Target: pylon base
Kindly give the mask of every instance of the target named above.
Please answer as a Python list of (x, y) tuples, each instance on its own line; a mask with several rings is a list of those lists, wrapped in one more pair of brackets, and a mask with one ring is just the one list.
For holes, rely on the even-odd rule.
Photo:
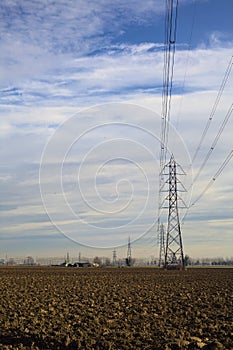
[(177, 270), (181, 271), (186, 270), (186, 267), (180, 264), (171, 264), (169, 265), (165, 265), (162, 267), (166, 270)]

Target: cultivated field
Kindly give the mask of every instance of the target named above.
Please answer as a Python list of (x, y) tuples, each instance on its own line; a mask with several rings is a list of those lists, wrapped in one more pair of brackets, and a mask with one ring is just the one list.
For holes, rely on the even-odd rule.
[(1, 267), (0, 272), (0, 293), (1, 297), (0, 318), (0, 349), (40, 349), (44, 350), (61, 349), (111, 349), (119, 350), (127, 349), (154, 350), (199, 349), (209, 350), (220, 349), (233, 350), (233, 269), (190, 269), (186, 271), (165, 271), (155, 268), (77, 268), (43, 267)]

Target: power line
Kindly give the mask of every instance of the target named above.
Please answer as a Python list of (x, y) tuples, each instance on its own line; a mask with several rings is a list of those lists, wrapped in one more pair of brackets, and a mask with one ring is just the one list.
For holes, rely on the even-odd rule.
[(223, 171), (224, 169), (230, 161), (233, 156), (233, 150), (230, 151), (230, 152), (213, 177), (209, 182), (202, 192), (201, 193), (191, 205), (190, 207), (196, 204), (197, 200), (198, 202), (208, 190), (215, 181)]
[(193, 10), (191, 22), (191, 28), (189, 37), (187, 53), (185, 65), (185, 69), (183, 81), (181, 91), (181, 98), (179, 104), (177, 115), (176, 126), (177, 129), (179, 125), (180, 112), (181, 110), (184, 93), (184, 89), (186, 81), (188, 68), (189, 64), (190, 55), (192, 36), (193, 38), (193, 31), (195, 22), (196, 10), (196, 0), (193, 0)]
[[(220, 87), (217, 96), (206, 125), (201, 137), (200, 141), (193, 157), (192, 162), (194, 162), (199, 151), (203, 143), (205, 137), (210, 126), (212, 120), (214, 116), (220, 100), (224, 90), (225, 86), (230, 75), (233, 64), (233, 57), (232, 55), (226, 70)], [(233, 105), (232, 103), (221, 125), (207, 154), (192, 183), (191, 187), (197, 180), (200, 174), (207, 162), (217, 143), (232, 113), (233, 109)], [(222, 172), (231, 159), (233, 155), (233, 151), (231, 151), (218, 170), (214, 176), (198, 197), (196, 199), (187, 209), (187, 211), (182, 221), (184, 221), (189, 209), (199, 201), (208, 190), (216, 179)]]
[(175, 52), (176, 36), (177, 30), (178, 8), (178, 0), (167, 0), (166, 3), (165, 29), (164, 55), (163, 81), (162, 104), (162, 116), (161, 139), (160, 164), (160, 169), (162, 169), (166, 161), (166, 156), (168, 139), (169, 125), (171, 105), (171, 101), (173, 82), (174, 64)]
[(214, 116), (221, 97), (225, 87), (227, 81), (231, 72), (232, 67), (233, 63), (233, 55), (230, 60), (226, 70), (220, 87), (215, 101), (213, 106), (209, 117), (207, 123), (201, 136), (200, 142), (199, 143), (192, 159), (192, 163), (194, 162), (201, 147), (203, 143), (205, 137), (210, 126), (212, 120)]
[(164, 53), (163, 81), (162, 100), (162, 116), (160, 144), (160, 182), (162, 179), (162, 170), (164, 167), (166, 161), (166, 157), (168, 138), (168, 133), (169, 127), (168, 123), (170, 119), (171, 102), (172, 90), (172, 84), (174, 68), (174, 64), (175, 48), (177, 27), (178, 7), (178, 0), (175, 0), (175, 5), (173, 0), (166, 0), (165, 17), (165, 30)]
[(215, 174), (212, 178), (207, 185), (199, 195), (192, 203), (187, 209), (187, 210), (182, 220), (182, 224), (183, 224), (186, 217), (190, 208), (194, 206), (204, 195), (209, 189), (213, 184), (215, 181), (221, 174), (227, 165), (230, 161), (233, 156), (233, 150), (231, 150), (228, 155)]
[(165, 30), (164, 53), (163, 82), (162, 101), (162, 116), (161, 129), (160, 152), (160, 169), (159, 178), (158, 213), (158, 235), (160, 235), (160, 223), (162, 206), (161, 203), (161, 190), (163, 183), (163, 172), (164, 166), (166, 162), (167, 146), (168, 142), (169, 126), (171, 107), (171, 99), (172, 95), (173, 79), (175, 56), (175, 49), (177, 28), (178, 10), (178, 0), (166, 0), (165, 15)]
[[(165, 174), (164, 171), (168, 149), (169, 131), (169, 125), (171, 114), (171, 103), (173, 84), (173, 80), (175, 57), (175, 51), (177, 27), (178, 11), (178, 0), (166, 0), (165, 32), (164, 53), (163, 81), (162, 102), (162, 114), (160, 152), (159, 197), (158, 214), (158, 234), (160, 245), (161, 247), (162, 237), (161, 222), (162, 214), (161, 212), (163, 207), (162, 198), (164, 179)], [(226, 85), (230, 75), (233, 63), (233, 57), (232, 55), (226, 70), (213, 106), (205, 127), (201, 135), (199, 143), (192, 159), (193, 164), (201, 148), (217, 109)], [(207, 162), (218, 142), (228, 122), (233, 110), (233, 103), (229, 109), (220, 127), (204, 160), (192, 183), (196, 182), (200, 174)], [(228, 155), (212, 179), (192, 204), (187, 209), (194, 205), (205, 194), (216, 179), (223, 171), (233, 156), (233, 149)], [(194, 23), (194, 14), (190, 37), (190, 41), (191, 43), (192, 34)], [(187, 72), (187, 66), (186, 69), (183, 84), (183, 91)], [(189, 51), (190, 49), (190, 43), (189, 44)], [(187, 215), (188, 210), (184, 217)]]
[(233, 109), (233, 103), (232, 103), (223, 121), (215, 138), (201, 166), (198, 171), (198, 172), (194, 178), (193, 183), (195, 183), (200, 174), (208, 160), (216, 145), (227, 123), (232, 113)]

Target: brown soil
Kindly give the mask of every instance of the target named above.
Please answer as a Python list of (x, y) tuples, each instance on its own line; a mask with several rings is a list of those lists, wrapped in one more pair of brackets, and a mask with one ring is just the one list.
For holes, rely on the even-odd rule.
[(39, 349), (43, 350), (62, 349), (101, 349), (122, 350), (135, 349), (146, 350), (153, 349), (157, 350), (198, 349), (208, 350), (233, 349), (233, 269), (189, 269), (185, 271), (166, 271), (155, 268), (105, 268), (101, 269), (87, 268), (33, 267), (1, 267), (0, 272), (0, 349)]

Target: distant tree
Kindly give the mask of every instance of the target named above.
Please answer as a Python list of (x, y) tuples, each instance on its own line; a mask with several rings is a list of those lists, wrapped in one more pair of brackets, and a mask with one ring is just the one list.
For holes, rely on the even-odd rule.
[(191, 265), (191, 258), (186, 254), (184, 258), (184, 262), (185, 266)]
[(111, 261), (110, 258), (106, 257), (104, 259), (104, 265), (106, 266), (110, 266), (111, 265)]
[(131, 266), (131, 258), (130, 257), (128, 258), (125, 259), (126, 266)]
[(125, 261), (126, 266), (133, 266), (135, 263), (135, 259), (130, 257), (128, 258), (126, 258)]

